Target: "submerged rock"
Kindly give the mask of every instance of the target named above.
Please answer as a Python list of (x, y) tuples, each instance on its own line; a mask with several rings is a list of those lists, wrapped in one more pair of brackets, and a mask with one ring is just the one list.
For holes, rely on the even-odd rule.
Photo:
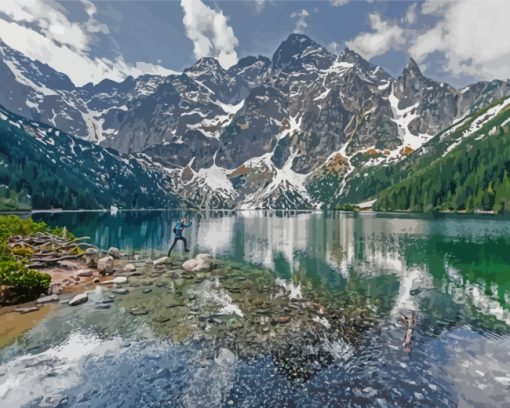
[(125, 265), (123, 269), (124, 272), (132, 272), (136, 270), (136, 268), (134, 264), (130, 263), (129, 263)]
[(88, 301), (88, 296), (86, 293), (82, 293), (77, 295), (70, 300), (69, 303), (70, 306), (74, 306), (82, 304)]
[(234, 364), (236, 360), (236, 357), (234, 353), (228, 349), (224, 348), (221, 348), (214, 359), (215, 363), (221, 366), (226, 367), (230, 366)]
[(148, 314), (148, 311), (142, 308), (134, 308), (130, 310), (130, 314), (135, 315), (133, 316), (144, 315)]
[(129, 293), (129, 290), (125, 288), (117, 288), (112, 290), (113, 293), (121, 295), (125, 295)]
[(289, 322), (290, 320), (290, 316), (279, 316), (281, 317), (277, 317), (273, 318), (271, 323), (274, 325), (277, 324), (284, 324)]
[(95, 309), (102, 310), (106, 309), (110, 309), (112, 305), (104, 303), (100, 303), (95, 306)]
[(32, 312), (37, 311), (40, 309), (37, 307), (18, 307), (20, 308), (15, 308), (14, 311), (23, 314)]

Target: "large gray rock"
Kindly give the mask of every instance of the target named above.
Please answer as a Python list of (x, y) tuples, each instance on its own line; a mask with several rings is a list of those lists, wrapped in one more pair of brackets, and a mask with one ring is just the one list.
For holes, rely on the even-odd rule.
[(72, 306), (76, 306), (87, 302), (88, 300), (88, 296), (86, 293), (82, 293), (75, 296), (69, 301), (69, 305)]
[(108, 255), (114, 258), (115, 259), (119, 259), (121, 255), (120, 251), (119, 249), (115, 247), (110, 247), (107, 254)]
[(109, 255), (99, 259), (97, 263), (97, 268), (100, 273), (110, 273), (112, 272), (113, 264), (113, 257)]

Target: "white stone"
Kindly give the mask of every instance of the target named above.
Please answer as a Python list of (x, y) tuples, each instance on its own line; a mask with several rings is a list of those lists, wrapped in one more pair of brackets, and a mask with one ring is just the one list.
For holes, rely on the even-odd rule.
[(81, 277), (89, 277), (93, 276), (93, 271), (90, 269), (81, 269), (76, 272), (76, 276)]
[(71, 306), (75, 306), (84, 303), (88, 301), (88, 296), (86, 293), (82, 293), (75, 296), (69, 301), (69, 305)]
[(154, 261), (153, 260), (153, 265), (168, 264), (172, 263), (170, 257), (163, 257), (158, 259)]
[(119, 277), (115, 277), (112, 281), (112, 283), (117, 284), (126, 284), (128, 282), (128, 278), (124, 276), (117, 276)]
[(195, 259), (200, 262), (201, 261), (209, 263), (212, 263), (213, 261), (213, 259), (211, 255), (204, 253), (196, 255)]
[(194, 269), (198, 264), (197, 260), (193, 259), (192, 259), (185, 261), (182, 265), (183, 269), (187, 270), (188, 271), (193, 271)]
[(57, 295), (53, 294), (52, 295), (40, 297), (40, 298), (36, 300), (36, 303), (42, 304), (46, 303), (57, 302), (59, 299)]
[(105, 257), (99, 259), (97, 263), (97, 268), (99, 272), (111, 272), (112, 266), (113, 268), (113, 257), (109, 256), (105, 256)]
[(130, 263), (129, 263), (125, 265), (123, 269), (126, 272), (131, 272), (136, 270), (136, 268), (134, 264)]

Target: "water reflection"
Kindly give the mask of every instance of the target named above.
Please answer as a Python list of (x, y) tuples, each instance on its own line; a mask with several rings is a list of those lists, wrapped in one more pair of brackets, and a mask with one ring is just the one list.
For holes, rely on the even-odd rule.
[[(506, 373), (510, 358), (503, 350), (508, 346), (510, 318), (510, 280), (507, 275), (510, 261), (510, 219), (466, 217), (417, 217), (409, 215), (389, 215), (305, 212), (300, 213), (214, 211), (210, 212), (120, 212), (115, 216), (105, 213), (36, 214), (36, 218), (43, 219), (53, 225), (66, 225), (78, 235), (88, 235), (101, 247), (117, 246), (129, 252), (145, 252), (154, 258), (167, 250), (173, 224), (183, 216), (194, 222), (188, 232), (193, 252), (208, 252), (235, 262), (257, 264), (269, 269), (279, 284), (292, 290), (296, 297), (304, 296), (341, 313), (346, 304), (370, 310), (378, 319), (377, 327), (361, 331), (355, 341), (345, 342), (343, 336), (331, 337), (301, 333), (267, 355), (252, 359), (232, 361), (228, 352), (219, 353), (229, 340), (221, 337), (209, 350), (191, 343), (176, 351), (175, 347), (155, 365), (154, 371), (167, 369), (185, 391), (178, 391), (177, 385), (167, 393), (181, 395), (178, 406), (229, 406), (232, 400), (240, 406), (337, 406), (355, 401), (361, 405), (403, 406), (409, 405), (451, 406), (477, 403), (496, 406), (507, 400), (506, 393), (510, 378)], [(410, 356), (402, 351), (403, 326), (399, 324), (399, 316), (412, 310), (419, 314), (414, 336), (416, 344)], [(330, 332), (343, 333), (341, 324), (318, 315), (314, 320)], [(138, 373), (139, 355), (119, 360), (118, 365)], [(131, 319), (122, 328), (150, 334), (150, 328), (133, 326)], [(94, 367), (106, 373), (104, 364), (93, 361)], [(150, 401), (166, 402), (163, 392)], [(94, 318), (84, 314), (79, 322), (91, 322)], [(70, 324), (66, 315), (57, 325)], [(152, 384), (142, 390), (152, 396)], [(207, 389), (211, 392), (210, 400), (203, 400)], [(106, 323), (93, 323), (105, 329)], [(134, 380), (126, 374), (124, 381)]]
[[(154, 212), (156, 211), (108, 213), (80, 213), (36, 214), (35, 218), (42, 219), (53, 225), (67, 225), (79, 235), (88, 235), (99, 247), (117, 246), (127, 251), (144, 251), (155, 257), (166, 251), (170, 243), (172, 226), (180, 217), (194, 221), (190, 233), (192, 251), (209, 252), (216, 256), (263, 265), (272, 270), (278, 277), (289, 280), (310, 290), (321, 290), (332, 294), (354, 289), (369, 299), (383, 296), (389, 316), (398, 316), (401, 310), (419, 310), (423, 303), (433, 304), (438, 299), (459, 304), (508, 323), (508, 302), (510, 295), (510, 281), (504, 276), (510, 262), (510, 220), (461, 217), (419, 218), (403, 215), (390, 215), (306, 212), (288, 213), (272, 211)], [(448, 294), (445, 299), (439, 294)]]

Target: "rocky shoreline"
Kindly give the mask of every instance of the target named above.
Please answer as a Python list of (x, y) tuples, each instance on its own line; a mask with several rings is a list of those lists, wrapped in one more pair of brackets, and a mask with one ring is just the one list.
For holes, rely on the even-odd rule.
[(122, 313), (131, 315), (133, 319), (143, 319), (138, 323), (148, 325), (155, 334), (175, 342), (202, 341), (219, 342), (238, 356), (253, 356), (269, 352), (285, 356), (293, 343), (298, 342), (302, 351), (325, 338), (332, 342), (338, 341), (354, 344), (361, 338), (363, 333), (377, 326), (377, 319), (369, 309), (350, 301), (315, 297), (312, 290), (308, 294), (301, 286), (276, 278), (272, 272), (263, 268), (216, 259), (207, 254), (199, 254), (193, 258), (165, 257), (154, 260), (138, 255), (127, 255), (111, 248), (107, 255), (100, 258), (96, 255), (80, 261), (67, 262), (47, 271), (52, 277), (51, 294), (43, 296), (36, 300), (4, 311), (30, 314), (51, 303), (74, 308), (88, 307), (91, 313)]

